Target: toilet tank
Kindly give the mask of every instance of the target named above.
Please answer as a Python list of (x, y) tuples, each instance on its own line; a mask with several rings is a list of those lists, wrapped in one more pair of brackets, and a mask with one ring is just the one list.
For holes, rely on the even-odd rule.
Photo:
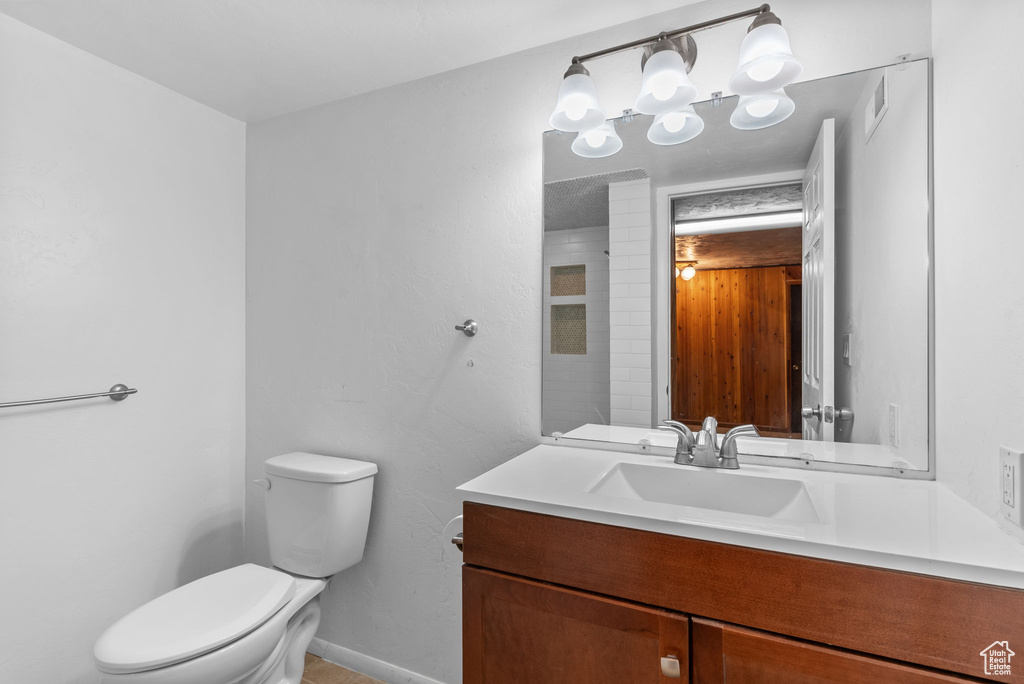
[(274, 457), (266, 460), (264, 470), (270, 484), (266, 494), (266, 521), (271, 562), (275, 567), (299, 575), (322, 578), (330, 576), (362, 560), (367, 533), (376, 464), (363, 461), (297, 452)]

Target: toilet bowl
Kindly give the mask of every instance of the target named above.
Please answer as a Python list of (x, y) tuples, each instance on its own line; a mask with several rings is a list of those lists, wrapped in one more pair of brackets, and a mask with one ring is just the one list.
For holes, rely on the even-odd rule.
[(204, 577), (163, 595), (136, 609), (107, 629), (97, 641), (93, 652), (101, 684), (298, 684), (301, 680), (305, 653), (320, 622), (319, 597), (331, 575), (360, 561), (365, 546), (375, 465), (367, 462), (293, 452), (265, 462), (268, 486), (266, 512), (272, 569), (247, 563)]

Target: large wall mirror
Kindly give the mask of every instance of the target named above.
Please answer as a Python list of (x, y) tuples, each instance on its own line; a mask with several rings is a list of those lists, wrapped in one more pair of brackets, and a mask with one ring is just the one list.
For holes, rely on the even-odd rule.
[(575, 134), (544, 133), (543, 432), (560, 438), (669, 445), (675, 437), (654, 428), (667, 418), (698, 428), (706, 416), (715, 416), (721, 430), (752, 422), (762, 437), (741, 440), (741, 453), (790, 459), (796, 464), (846, 464), (926, 477), (931, 473), (932, 331), (929, 62), (919, 60), (792, 85), (785, 90), (795, 109), (781, 122), (755, 129), (786, 112), (738, 107), (737, 97), (717, 98), (694, 105), (704, 128), (683, 144), (657, 145), (647, 139), (652, 117), (636, 116), (613, 121), (623, 149), (608, 157), (588, 158), (573, 152)]

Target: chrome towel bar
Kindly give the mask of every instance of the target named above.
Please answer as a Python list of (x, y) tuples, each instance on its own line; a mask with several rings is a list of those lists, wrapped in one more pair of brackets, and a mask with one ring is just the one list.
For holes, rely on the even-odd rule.
[(8, 408), (53, 403), (71, 401), (102, 397), (108, 397), (114, 401), (119, 401), (124, 400), (127, 396), (139, 392), (134, 388), (129, 388), (125, 385), (119, 383), (112, 386), (109, 391), (105, 392), (61, 397), (4, 403), (0, 403), (0, 408)]

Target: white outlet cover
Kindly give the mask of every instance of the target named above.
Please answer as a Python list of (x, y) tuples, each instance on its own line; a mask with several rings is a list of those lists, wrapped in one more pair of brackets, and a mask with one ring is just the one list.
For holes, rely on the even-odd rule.
[(998, 492), (1001, 516), (1005, 519), (1024, 529), (1024, 452), (1000, 445), (999, 487)]

